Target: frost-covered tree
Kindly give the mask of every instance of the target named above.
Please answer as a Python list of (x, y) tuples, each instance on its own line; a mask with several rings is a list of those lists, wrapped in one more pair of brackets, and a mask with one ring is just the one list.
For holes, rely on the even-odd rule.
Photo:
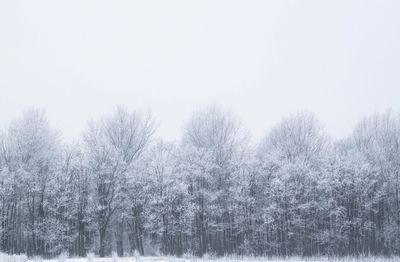
[(150, 115), (142, 115), (136, 112), (130, 112), (123, 108), (117, 108), (111, 116), (95, 121), (90, 122), (88, 129), (84, 134), (85, 152), (87, 164), (90, 171), (91, 184), (93, 187), (93, 197), (92, 210), (98, 227), (99, 235), (99, 256), (105, 257), (106, 239), (107, 229), (114, 213), (122, 207), (124, 195), (122, 190), (127, 179), (127, 173), (135, 159), (141, 154), (148, 143), (155, 130), (154, 122)]
[(90, 247), (90, 234), (94, 228), (90, 215), (89, 204), (89, 199), (91, 195), (90, 188), (89, 171), (85, 165), (83, 153), (80, 149), (79, 144), (73, 144), (69, 145), (64, 145), (62, 156), (62, 161), (59, 174), (56, 178), (54, 185), (54, 192), (55, 196), (53, 199), (52, 208), (57, 215), (53, 224), (53, 235), (58, 240), (57, 253), (66, 252), (72, 255), (85, 256)]
[(101, 257), (116, 251), (121, 257), (126, 252), (155, 255), (160, 253), (174, 255), (192, 254), (277, 256), (350, 255), (400, 255), (400, 116), (391, 113), (379, 114), (362, 119), (349, 137), (334, 141), (329, 138), (316, 118), (311, 113), (299, 113), (283, 119), (253, 148), (249, 146), (248, 135), (235, 115), (217, 106), (211, 106), (196, 112), (186, 124), (181, 141), (173, 142), (152, 139), (155, 128), (154, 120), (150, 116), (118, 108), (109, 116), (91, 122), (79, 143), (62, 144), (57, 133), (50, 126), (42, 110), (31, 110), (13, 122), (0, 136), (0, 251), (8, 253), (26, 253), (30, 256), (54, 257), (66, 252), (73, 256), (84, 256), (89, 252), (97, 252)]
[(194, 250), (197, 254), (202, 255), (208, 251), (217, 253), (220, 255), (232, 252), (235, 248), (236, 231), (234, 227), (233, 206), (233, 187), (234, 175), (239, 166), (246, 148), (246, 136), (240, 121), (233, 114), (215, 105), (199, 111), (194, 114), (187, 124), (182, 141), (182, 166), (189, 189), (191, 200), (195, 210), (194, 219), (194, 234), (196, 238)]
[(145, 158), (145, 176), (147, 177), (146, 184), (146, 194), (148, 198), (147, 206), (145, 212), (145, 226), (153, 237), (152, 244), (160, 246), (160, 251), (165, 254), (178, 255), (183, 255), (185, 248), (185, 239), (190, 235), (190, 205), (187, 187), (182, 178), (182, 175), (179, 170), (177, 159), (178, 148), (173, 144), (164, 142), (159, 140), (147, 151)]
[[(50, 213), (49, 204), (52, 192), (52, 182), (58, 171), (58, 165), (60, 160), (59, 147), (59, 140), (56, 132), (50, 128), (43, 111), (39, 110), (29, 110), (21, 118), (13, 122), (6, 135), (3, 145), (3, 157), (4, 165), (3, 174), (7, 180), (11, 195), (11, 200), (6, 210), (7, 223), (12, 223), (6, 226), (6, 233), (3, 233), (3, 249), (14, 252), (26, 251), (30, 255), (48, 255), (51, 251), (50, 244), (47, 238)], [(26, 247), (24, 244), (19, 238), (23, 236), (26, 238)]]
[(367, 192), (378, 201), (371, 204), (371, 212), (369, 221), (371, 224), (371, 229), (368, 235), (370, 239), (359, 245), (366, 246), (374, 253), (393, 253), (400, 254), (400, 236), (400, 116), (388, 112), (384, 114), (371, 116), (362, 120), (356, 128), (352, 137), (352, 144), (367, 160), (369, 165), (377, 172), (377, 175), (370, 179), (371, 186)]
[(265, 181), (264, 185), (265, 203), (260, 210), (265, 210), (267, 221), (265, 230), (267, 234), (266, 238), (270, 239), (267, 247), (268, 253), (286, 256), (294, 254), (301, 255), (309, 255), (316, 252), (319, 244), (316, 240), (320, 225), (319, 217), (323, 211), (321, 205), (324, 196), (320, 185), (321, 179), (324, 179), (323, 160), (328, 149), (328, 140), (321, 126), (312, 114), (306, 113), (298, 113), (283, 120), (269, 132), (259, 146), (258, 153), (261, 180)]

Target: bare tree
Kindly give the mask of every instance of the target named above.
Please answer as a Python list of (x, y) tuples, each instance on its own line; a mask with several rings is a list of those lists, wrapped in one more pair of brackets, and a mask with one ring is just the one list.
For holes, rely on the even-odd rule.
[(299, 157), (304, 158), (317, 157), (324, 150), (327, 145), (328, 140), (321, 125), (311, 113), (303, 112), (283, 119), (282, 121), (269, 132), (262, 142), (259, 149), (261, 154), (274, 154), (276, 157), (292, 161)]

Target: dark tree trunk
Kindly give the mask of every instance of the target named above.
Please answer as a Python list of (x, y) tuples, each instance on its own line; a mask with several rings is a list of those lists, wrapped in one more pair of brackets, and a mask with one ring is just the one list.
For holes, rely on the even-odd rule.
[(117, 226), (117, 230), (116, 239), (117, 237), (116, 243), (117, 255), (120, 257), (122, 257), (124, 254), (123, 240), (124, 224), (122, 222), (118, 222)]
[(106, 232), (105, 228), (101, 228), (99, 234), (100, 232), (100, 238), (99, 255), (101, 257), (105, 257), (105, 242)]

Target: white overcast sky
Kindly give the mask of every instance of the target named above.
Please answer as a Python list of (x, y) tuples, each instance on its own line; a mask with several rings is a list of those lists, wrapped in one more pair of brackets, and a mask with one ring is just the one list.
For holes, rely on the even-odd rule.
[(13, 119), (32, 106), (45, 109), (53, 127), (61, 130), (65, 139), (78, 139), (89, 118), (109, 113), (117, 104), (140, 110), (150, 109), (160, 122), (158, 135), (167, 139), (179, 139), (184, 123), (195, 109), (214, 103), (229, 108), (241, 118), (254, 137), (260, 137), (283, 117), (300, 110), (307, 110), (314, 113), (333, 137), (347, 136), (362, 116), (391, 109), (400, 113), (400, 0), (354, 1), (281, 1), (204, 1), (142, 1), (98, 0), (32, 1), (0, 0), (0, 125), (3, 129)]

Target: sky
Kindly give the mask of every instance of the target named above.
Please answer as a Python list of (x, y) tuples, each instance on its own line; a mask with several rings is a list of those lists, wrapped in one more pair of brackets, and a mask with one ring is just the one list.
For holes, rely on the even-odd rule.
[(9, 123), (31, 107), (45, 108), (52, 126), (60, 131), (65, 140), (78, 140), (89, 119), (108, 114), (118, 105), (140, 111), (150, 110), (159, 123), (157, 135), (169, 140), (179, 140), (185, 123), (194, 111), (211, 104), (218, 104), (236, 114), (256, 139), (260, 138), (284, 117), (299, 111), (313, 112), (331, 136), (338, 138), (349, 135), (360, 117), (389, 110), (400, 113), (400, 0), (291, 1), (284, 0), (268, 1), (224, 1), (220, 0), (184, 1), (153, 1), (95, 0), (41, 1), (0, 0), (0, 129), (6, 128)]

